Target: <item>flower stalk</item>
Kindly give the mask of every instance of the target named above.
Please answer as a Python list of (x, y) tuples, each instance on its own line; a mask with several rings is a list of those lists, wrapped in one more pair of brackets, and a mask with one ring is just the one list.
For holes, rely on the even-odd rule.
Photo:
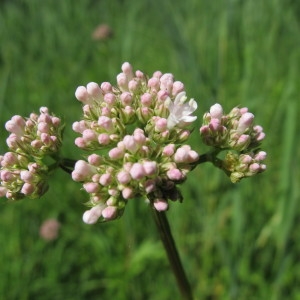
[(167, 217), (164, 211), (158, 211), (154, 208), (152, 208), (152, 213), (163, 244), (171, 267), (177, 282), (178, 287), (181, 293), (182, 299), (187, 300), (192, 300), (193, 298), (192, 291), (187, 277), (180, 259), (179, 253), (178, 253), (175, 242), (173, 238)]

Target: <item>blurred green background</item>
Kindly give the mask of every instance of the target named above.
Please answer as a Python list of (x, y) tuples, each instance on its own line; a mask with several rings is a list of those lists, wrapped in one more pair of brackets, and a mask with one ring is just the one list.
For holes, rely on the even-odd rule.
[[(168, 213), (170, 224), (195, 295), (195, 299), (264, 299), (300, 299), (300, 231), (298, 227), (300, 218), (299, 197), (299, 141), (300, 31), (300, 2), (291, 0), (187, 0), (183, 1), (101, 0), (56, 1), (52, 0), (1, 0), (0, 5), (0, 153), (6, 152), (4, 123), (15, 114), (27, 116), (41, 106), (47, 106), (67, 123), (64, 155), (73, 158), (81, 157), (73, 145), (74, 134), (71, 130), (71, 123), (80, 119), (81, 109), (74, 96), (76, 87), (92, 81), (114, 83), (123, 61), (130, 61), (134, 68), (150, 74), (157, 70), (173, 73), (177, 80), (184, 82), (189, 96), (198, 100), (198, 128), (203, 114), (215, 102), (220, 102), (227, 112), (235, 105), (246, 106), (256, 115), (255, 122), (263, 126), (267, 136), (263, 147), (268, 153), (268, 172), (233, 185), (225, 175), (211, 165), (202, 165), (191, 174), (183, 188), (184, 203), (174, 203)], [(80, 189), (80, 185), (71, 181), (67, 174), (58, 170), (50, 183), (50, 191), (39, 200), (26, 200), (15, 203), (0, 201), (0, 299), (39, 299), (43, 300), (58, 299), (150, 299), (156, 300), (181, 299), (172, 274), (148, 207), (143, 203), (132, 201), (127, 205), (124, 216), (119, 220), (107, 224), (85, 225), (81, 220), (86, 196)], [(56, 218), (61, 224), (58, 239), (46, 242), (39, 235), (40, 225), (48, 218)], [(103, 40), (94, 39), (91, 34), (99, 24), (108, 24), (113, 32), (113, 36)], [(192, 145), (202, 154), (207, 150), (200, 142), (196, 130)]]

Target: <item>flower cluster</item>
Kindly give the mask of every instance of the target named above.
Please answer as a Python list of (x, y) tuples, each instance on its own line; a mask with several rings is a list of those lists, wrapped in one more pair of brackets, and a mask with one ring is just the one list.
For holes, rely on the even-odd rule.
[(246, 154), (237, 154), (232, 152), (228, 152), (224, 160), (223, 164), (224, 170), (229, 172), (229, 175), (232, 182), (235, 183), (242, 179), (246, 177), (250, 177), (258, 173), (260, 173), (266, 170), (266, 166), (263, 162), (265, 159), (267, 154), (263, 151), (258, 151), (257, 153), (253, 152)]
[(203, 124), (200, 129), (200, 133), (204, 142), (205, 143), (210, 146), (223, 149), (232, 149), (238, 151), (243, 151), (247, 149), (252, 149), (257, 148), (265, 136), (260, 125), (253, 126), (254, 115), (248, 111), (248, 108), (233, 108), (230, 113), (226, 115), (223, 112), (223, 107), (219, 104), (215, 104), (210, 108), (210, 112), (205, 114), (203, 118)]
[[(99, 83), (91, 82), (76, 89), (75, 96), (82, 104), (83, 115), (81, 120), (73, 123), (73, 130), (80, 135), (75, 140), (75, 145), (87, 153), (84, 159), (76, 161), (60, 157), (59, 152), (62, 142), (63, 125), (58, 117), (50, 115), (46, 107), (41, 107), (39, 115), (33, 113), (27, 118), (16, 115), (4, 125), (10, 134), (6, 141), (10, 151), (0, 157), (0, 196), (13, 200), (21, 199), (25, 197), (36, 198), (44, 194), (48, 188), (47, 181), (50, 173), (58, 167), (71, 174), (74, 181), (80, 182), (89, 196), (88, 209), (83, 216), (83, 221), (89, 224), (116, 219), (123, 214), (127, 202), (131, 199), (143, 199), (158, 211), (164, 211), (168, 209), (170, 201), (183, 201), (178, 186), (185, 181), (187, 174), (199, 164), (207, 161), (224, 170), (233, 183), (242, 179), (264, 171), (267, 167), (263, 162), (266, 157), (266, 152), (260, 150), (259, 146), (265, 135), (261, 126), (253, 125), (254, 115), (245, 108), (233, 108), (229, 114), (224, 114), (221, 104), (214, 104), (203, 118), (203, 124), (200, 129), (200, 134), (204, 143), (212, 147), (212, 151), (201, 156), (191, 148), (188, 142), (191, 132), (190, 126), (197, 118), (194, 114), (197, 108), (197, 101), (187, 98), (183, 83), (175, 80), (173, 74), (157, 71), (150, 77), (139, 71), (134, 72), (132, 66), (126, 62), (121, 67), (122, 71), (116, 78), (117, 82), (115, 86), (108, 82)], [(227, 151), (224, 160), (220, 159), (216, 156), (223, 150)]]
[[(163, 74), (157, 70), (150, 79), (140, 71), (133, 72), (132, 67), (129, 63), (123, 63), (122, 72), (117, 77), (117, 86), (113, 86), (109, 83), (105, 82), (99, 85), (93, 82), (83, 86), (78, 87), (75, 93), (76, 98), (83, 103), (83, 119), (73, 124), (73, 130), (81, 134), (74, 142), (78, 147), (93, 152), (87, 157), (87, 161), (81, 160), (76, 163), (72, 178), (83, 183), (83, 187), (90, 195), (89, 205), (90, 209), (84, 213), (83, 220), (87, 223), (94, 223), (99, 220), (111, 220), (121, 215), (128, 200), (137, 197), (146, 199), (158, 210), (167, 210), (169, 200), (182, 200), (181, 194), (176, 185), (185, 180), (187, 174), (198, 160), (198, 154), (187, 145), (181, 145), (191, 136), (188, 127), (196, 118), (193, 114), (197, 107), (196, 101), (192, 99), (187, 99), (183, 83), (175, 81), (172, 74)], [(101, 149), (108, 149), (104, 153)]]
[(211, 107), (209, 112), (203, 115), (203, 124), (200, 128), (200, 134), (205, 144), (206, 144), (220, 150), (233, 150), (228, 152), (225, 159), (220, 167), (230, 176), (232, 182), (236, 182), (245, 177), (248, 177), (263, 171), (266, 169), (266, 165), (261, 162), (266, 158), (266, 153), (258, 149), (265, 136), (263, 129), (260, 125), (253, 125), (254, 115), (248, 111), (248, 108), (233, 108), (229, 114), (224, 114), (222, 106), (220, 104), (216, 104)]
[(39, 197), (45, 193), (48, 187), (47, 181), (47, 177), (49, 170), (48, 166), (43, 161), (46, 156), (51, 156), (58, 152), (62, 142), (62, 131), (63, 127), (59, 118), (49, 115), (47, 107), (41, 107), (39, 115), (33, 113), (26, 119), (17, 115), (12, 117), (5, 125), (6, 130), (11, 133), (6, 141), (10, 151), (0, 157), (0, 197), (4, 196), (9, 199), (15, 200), (27, 197), (35, 198)]

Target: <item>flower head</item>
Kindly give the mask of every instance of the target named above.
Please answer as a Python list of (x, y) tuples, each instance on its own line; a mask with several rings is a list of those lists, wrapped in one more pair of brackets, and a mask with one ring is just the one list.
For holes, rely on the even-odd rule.
[[(169, 201), (181, 201), (182, 197), (177, 185), (183, 182), (199, 156), (190, 146), (181, 144), (189, 139), (190, 133), (185, 127), (195, 120), (197, 116), (191, 116), (198, 106), (194, 99), (187, 101), (183, 83), (174, 80), (174, 76), (170, 73), (154, 72), (153, 76), (149, 78), (140, 71), (134, 71), (132, 66), (126, 62), (121, 67), (122, 72), (117, 75), (117, 87), (107, 82), (98, 85), (91, 83), (84, 87), (79, 87), (75, 94), (77, 99), (83, 103), (83, 119), (73, 124), (73, 130), (82, 135), (74, 141), (78, 147), (91, 152), (86, 162), (78, 161), (72, 174), (73, 180), (82, 182), (84, 190), (89, 194), (88, 210), (84, 213), (83, 221), (89, 224), (115, 219), (122, 215), (126, 204), (131, 198), (143, 198), (149, 202), (158, 210), (167, 210)], [(92, 164), (93, 159), (100, 149), (102, 154), (96, 157), (101, 163)], [(132, 127), (136, 128), (133, 132)]]

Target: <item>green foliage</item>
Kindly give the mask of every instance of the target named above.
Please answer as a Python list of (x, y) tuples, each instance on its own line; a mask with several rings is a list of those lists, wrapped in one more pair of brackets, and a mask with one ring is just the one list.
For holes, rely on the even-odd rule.
[[(90, 1), (13, 0), (0, 2), (0, 138), (0, 153), (6, 152), (4, 122), (15, 114), (26, 115), (44, 105), (59, 116), (64, 116), (66, 124), (64, 154), (72, 158), (81, 157), (73, 145), (74, 134), (70, 124), (80, 117), (80, 105), (74, 98), (75, 88), (90, 81), (109, 81), (113, 83), (123, 61), (129, 61), (135, 68), (150, 73), (156, 70), (174, 73), (177, 79), (184, 82), (189, 95), (199, 102), (199, 126), (202, 114), (215, 102), (220, 102), (226, 111), (237, 105), (248, 106), (256, 116), (255, 121), (263, 126), (267, 137), (263, 149), (268, 152), (267, 172), (233, 186), (225, 175), (211, 165), (202, 165), (191, 174), (182, 190), (184, 197), (184, 204), (174, 203), (167, 214), (196, 299), (300, 299), (299, 272), (300, 235), (297, 226), (300, 216), (299, 167), (299, 106), (300, 50), (300, 6), (297, 1), (285, 0), (242, 1), (238, 0), (218, 1), (198, 0), (176, 1)], [(89, 227), (81, 222), (81, 217), (84, 210), (85, 195), (67, 175), (57, 171), (47, 194), (40, 200), (25, 200), (15, 203), (1, 203), (0, 216), (1, 266), (0, 299), (75, 299), (180, 299), (176, 285), (147, 205), (132, 200), (121, 220)], [(46, 218), (57, 218), (62, 224), (58, 240), (47, 242), (39, 238), (39, 227)], [(98, 23), (108, 23), (114, 32), (113, 37), (104, 41), (95, 41), (90, 37)], [(194, 135), (194, 147), (203, 153), (207, 150)]]

